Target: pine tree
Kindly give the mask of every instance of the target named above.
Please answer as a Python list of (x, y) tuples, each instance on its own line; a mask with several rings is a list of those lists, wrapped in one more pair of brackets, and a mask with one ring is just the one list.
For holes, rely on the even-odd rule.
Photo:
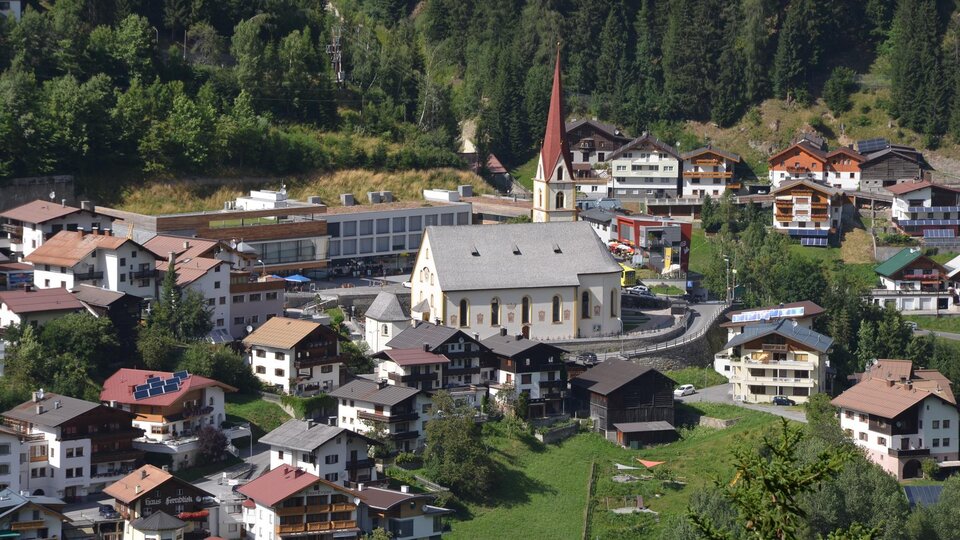
[(618, 2), (612, 6), (600, 35), (600, 53), (596, 63), (596, 91), (606, 95), (614, 92), (616, 88), (616, 80), (620, 72), (628, 67), (625, 55), (627, 50), (627, 30), (624, 26), (624, 16), (622, 4)]
[(789, 5), (783, 27), (780, 32), (774, 63), (773, 80), (774, 92), (777, 97), (785, 98), (789, 95), (796, 97), (807, 96), (810, 71), (818, 65), (820, 49), (818, 42), (820, 38), (818, 11), (812, 0), (792, 0)]
[(698, 2), (691, 0), (676, 0), (671, 2), (668, 22), (663, 44), (663, 71), (664, 75), (663, 96), (667, 114), (675, 118), (696, 118), (705, 116), (708, 110), (709, 102), (707, 94), (708, 83), (704, 41), (704, 33), (707, 29), (700, 25), (703, 21), (696, 16), (701, 9)]
[(661, 47), (661, 37), (656, 30), (661, 27), (657, 18), (658, 11), (656, 0), (641, 0), (640, 6), (637, 12), (634, 25), (636, 40), (633, 71), (636, 75), (629, 80), (629, 108), (632, 119), (631, 126), (637, 134), (648, 125), (657, 115), (662, 90)]
[(742, 0), (740, 4), (742, 21), (740, 28), (738, 43), (742, 62), (744, 93), (748, 102), (757, 102), (770, 94), (769, 74), (772, 67), (772, 49), (770, 45), (779, 12), (777, 0)]
[(939, 134), (944, 128), (944, 112), (948, 95), (944, 86), (938, 33), (939, 21), (935, 0), (901, 0), (895, 13), (890, 48), (892, 114), (899, 119), (902, 125), (921, 132)]

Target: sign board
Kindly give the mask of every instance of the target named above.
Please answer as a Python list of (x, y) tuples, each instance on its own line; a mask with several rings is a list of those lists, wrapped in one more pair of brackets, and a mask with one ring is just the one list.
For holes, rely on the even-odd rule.
[(781, 308), (746, 312), (733, 315), (732, 320), (733, 323), (748, 322), (767, 321), (772, 319), (801, 317), (804, 313), (804, 307)]

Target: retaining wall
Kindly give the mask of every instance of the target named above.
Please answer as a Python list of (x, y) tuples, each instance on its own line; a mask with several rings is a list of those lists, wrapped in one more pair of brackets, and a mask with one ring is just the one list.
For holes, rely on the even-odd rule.
[(74, 183), (74, 177), (67, 175), (60, 175), (56, 176), (48, 176), (11, 179), (0, 187), (0, 211), (4, 211), (27, 203), (37, 199), (49, 201), (51, 192), (55, 193), (54, 200), (59, 203), (64, 198), (69, 205), (79, 206), (75, 196)]
[(573, 436), (579, 432), (579, 422), (571, 425), (551, 430), (544, 433), (536, 433), (535, 438), (541, 442), (548, 444), (559, 442)]

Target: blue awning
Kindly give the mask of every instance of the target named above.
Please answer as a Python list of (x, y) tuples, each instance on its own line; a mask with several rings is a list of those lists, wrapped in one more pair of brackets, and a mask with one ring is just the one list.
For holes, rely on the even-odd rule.
[(297, 274), (293, 274), (295, 275), (288, 276), (284, 279), (289, 282), (302, 283), (311, 282), (310, 278)]

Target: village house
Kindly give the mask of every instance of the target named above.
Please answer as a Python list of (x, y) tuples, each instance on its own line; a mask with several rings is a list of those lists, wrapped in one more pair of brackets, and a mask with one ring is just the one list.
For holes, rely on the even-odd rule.
[(576, 221), (576, 180), (571, 156), (564, 126), (560, 55), (558, 46), (550, 101), (547, 113), (547, 123), (544, 137), (533, 182), (533, 204), (531, 218), (535, 223)]
[(227, 332), (231, 313), (231, 299), (229, 294), (230, 272), (230, 264), (222, 260), (202, 257), (178, 259), (171, 253), (171, 259), (157, 262), (157, 269), (160, 273), (159, 282), (162, 283), (172, 263), (176, 276), (176, 284), (183, 292), (194, 291), (202, 297), (207, 307), (213, 327), (211, 334), (215, 335), (219, 332)]
[[(483, 338), (498, 334), (500, 327), (506, 327), (509, 333), (539, 339), (610, 336), (620, 331), (620, 275), (622, 270), (587, 222), (500, 225), (493, 227), (457, 227), (427, 228), (411, 279), (411, 299), (415, 309), (427, 301), (429, 319)], [(503, 271), (510, 268), (510, 279), (503, 279)]]
[(932, 458), (942, 466), (959, 466), (957, 427), (959, 420), (956, 400), (952, 391), (950, 381), (936, 370), (915, 369), (909, 360), (878, 359), (860, 376), (861, 381), (832, 400), (832, 404), (839, 409), (840, 427), (855, 444), (866, 452), (867, 457), (900, 480), (921, 477), (921, 461)]
[(0, 329), (13, 325), (30, 325), (36, 328), (48, 322), (72, 313), (86, 312), (86, 308), (80, 300), (64, 288), (37, 289), (32, 284), (20, 290), (0, 292)]
[(751, 324), (744, 327), (741, 332), (728, 341), (724, 348), (730, 351), (730, 379), (734, 399), (748, 403), (770, 403), (775, 396), (784, 396), (799, 403), (805, 403), (811, 396), (828, 390), (828, 379), (829, 353), (833, 344), (833, 339), (801, 325), (796, 321), (785, 317), (775, 321)]
[(24, 261), (34, 266), (34, 284), (39, 288), (63, 287), (71, 289), (84, 283), (114, 291), (127, 293), (142, 298), (153, 298), (156, 293), (156, 256), (139, 244), (127, 238), (113, 236), (109, 231), (100, 232), (60, 231), (25, 257)]
[(892, 144), (887, 139), (871, 139), (858, 141), (855, 145), (858, 152), (864, 156), (865, 160), (860, 164), (861, 174), (861, 183), (860, 190), (865, 191), (882, 191), (886, 188), (905, 182), (912, 182), (924, 177), (923, 168), (924, 160), (922, 154), (914, 148), (902, 145)]
[(928, 180), (899, 183), (886, 188), (893, 196), (891, 214), (891, 220), (899, 230), (908, 235), (922, 238), (925, 245), (934, 245), (946, 243), (952, 245), (958, 242), (957, 237), (960, 230), (960, 189), (940, 184), (934, 184)]
[(25, 443), (26, 438), (18, 430), (0, 423), (0, 490), (8, 490), (18, 494), (21, 490), (21, 471), (28, 462), (28, 447)]
[[(145, 540), (153, 533), (162, 532), (165, 539), (170, 532), (174, 540), (202, 540), (211, 536), (219, 536), (219, 506), (210, 493), (153, 465), (144, 465), (107, 487), (103, 492), (115, 500), (115, 509), (124, 521), (122, 540)], [(171, 525), (178, 525), (171, 530)]]
[(841, 191), (809, 180), (792, 180), (781, 183), (772, 193), (774, 198), (773, 213), (773, 226), (775, 230), (800, 240), (801, 245), (825, 247), (830, 243), (830, 236), (840, 233), (843, 208), (846, 200)]
[[(181, 371), (173, 373), (160, 371), (123, 368), (112, 375), (105, 381), (100, 396), (101, 403), (135, 414), (133, 426), (144, 431), (144, 436), (134, 441), (134, 447), (147, 452), (163, 456), (177, 470), (198, 464), (199, 446), (199, 430), (208, 426), (219, 430), (225, 419), (225, 393), (237, 391), (233, 387), (215, 380)], [(250, 434), (246, 431), (229, 430), (226, 434), (229, 439)]]
[(368, 446), (379, 443), (345, 427), (320, 423), (310, 420), (291, 419), (260, 438), (259, 443), (270, 446), (270, 468), (275, 469), (286, 465), (309, 473), (330, 482), (338, 482), (342, 485), (374, 482), (378, 480), (376, 465), (368, 455)]
[(617, 239), (617, 228), (615, 220), (617, 212), (600, 206), (596, 206), (585, 210), (581, 210), (578, 214), (578, 220), (589, 223), (599, 238), (605, 243), (612, 241)]
[[(571, 395), (580, 413), (588, 416), (594, 421), (594, 429), (608, 438), (629, 446), (633, 440), (637, 445), (676, 439), (676, 433), (673, 429), (674, 419), (674, 400), (673, 391), (677, 383), (655, 369), (632, 362), (614, 359), (607, 359), (570, 380)], [(659, 422), (665, 423), (669, 428)]]
[(11, 489), (3, 489), (0, 493), (0, 534), (7, 538), (15, 538), (19, 540), (40, 540), (64, 538), (63, 531), (63, 524), (72, 522), (63, 512), (65, 504), (62, 500), (47, 496), (35, 496), (23, 493), (19, 493)]
[(437, 496), (429, 493), (412, 493), (405, 484), (399, 491), (361, 485), (355, 493), (361, 502), (359, 509), (360, 526), (365, 532), (381, 528), (388, 532), (394, 540), (439, 540), (444, 530), (443, 517), (452, 514), (451, 510), (432, 505)]
[(693, 224), (664, 217), (637, 215), (617, 215), (615, 218), (616, 240), (635, 249), (632, 263), (640, 267), (645, 267), (662, 274), (676, 271), (687, 272), (689, 263)]
[(708, 196), (717, 199), (723, 196), (726, 190), (737, 191), (740, 187), (740, 182), (735, 178), (736, 167), (741, 161), (740, 155), (713, 147), (709, 145), (680, 155), (683, 163), (682, 170), (682, 197), (702, 198)]
[(577, 176), (581, 176), (584, 171), (589, 171), (591, 166), (607, 162), (608, 156), (626, 144), (630, 142), (630, 138), (614, 125), (599, 121), (595, 118), (591, 119), (582, 119), (574, 119), (565, 124), (566, 142), (571, 151), (571, 161)]
[(246, 535), (250, 540), (284, 540), (301, 537), (318, 538), (357, 539), (361, 533), (358, 523), (358, 505), (360, 501), (352, 491), (335, 483), (324, 480), (304, 470), (285, 465), (281, 465), (238, 488), (238, 492), (248, 498), (243, 504)]
[(125, 337), (133, 338), (141, 320), (142, 299), (133, 295), (121, 292), (112, 291), (85, 284), (81, 284), (70, 292), (78, 300), (92, 313), (97, 317), (104, 317), (109, 318), (119, 337)]
[(680, 183), (682, 163), (680, 155), (674, 148), (645, 132), (641, 136), (626, 144), (609, 156), (612, 180), (609, 186), (609, 196), (628, 201), (633, 200), (670, 198), (679, 196), (682, 192)]
[(243, 339), (250, 367), (258, 379), (284, 393), (303, 396), (315, 395), (320, 392), (328, 392), (341, 385), (342, 360), (338, 335), (331, 328), (311, 321), (279, 317), (272, 317)]
[(20, 489), (35, 495), (46, 495), (74, 501), (103, 490), (106, 485), (128, 473), (143, 457), (143, 452), (134, 448), (133, 440), (143, 434), (143, 430), (132, 425), (134, 414), (99, 404), (47, 392), (42, 389), (33, 393), (32, 399), (2, 414), (3, 422), (21, 436), (26, 457), (21, 470)]
[(410, 316), (405, 314), (396, 294), (388, 291), (381, 291), (367, 309), (364, 315), (364, 339), (369, 347), (370, 353), (375, 354), (385, 349), (388, 342), (410, 325)]
[(96, 229), (100, 231), (110, 230), (112, 226), (112, 218), (94, 212), (93, 205), (87, 201), (81, 202), (81, 208), (67, 206), (65, 199), (59, 204), (53, 201), (37, 200), (5, 211), (0, 213), (0, 250), (8, 250), (15, 262), (30, 254), (47, 240), (61, 231), (81, 231), (90, 232)]
[(550, 344), (524, 338), (520, 335), (508, 335), (504, 327), (500, 334), (486, 338), (481, 343), (492, 351), (498, 362), (496, 373), (496, 380), (489, 383), (491, 397), (495, 397), (500, 391), (509, 388), (518, 394), (526, 394), (528, 401), (528, 418), (539, 418), (564, 413), (563, 401), (567, 386), (563, 357), (567, 351)]
[(802, 180), (824, 183), (826, 179), (827, 165), (826, 151), (820, 146), (806, 139), (802, 139), (768, 158), (769, 180), (776, 189), (786, 182)]
[(431, 416), (431, 403), (430, 395), (411, 386), (405, 386), (412, 382), (400, 380), (401, 384), (389, 384), (387, 380), (382, 379), (376, 380), (360, 377), (345, 384), (328, 395), (338, 400), (338, 412), (337, 423), (342, 427), (364, 434), (369, 434), (377, 428), (381, 428), (388, 440), (387, 445), (391, 451), (406, 452), (422, 449), (425, 443), (425, 427)]
[(948, 269), (922, 253), (921, 249), (908, 247), (901, 250), (873, 269), (879, 278), (880, 286), (871, 290), (870, 295), (872, 303), (884, 307), (891, 307), (903, 312), (917, 311), (933, 313), (957, 309), (956, 291), (949, 286)]

